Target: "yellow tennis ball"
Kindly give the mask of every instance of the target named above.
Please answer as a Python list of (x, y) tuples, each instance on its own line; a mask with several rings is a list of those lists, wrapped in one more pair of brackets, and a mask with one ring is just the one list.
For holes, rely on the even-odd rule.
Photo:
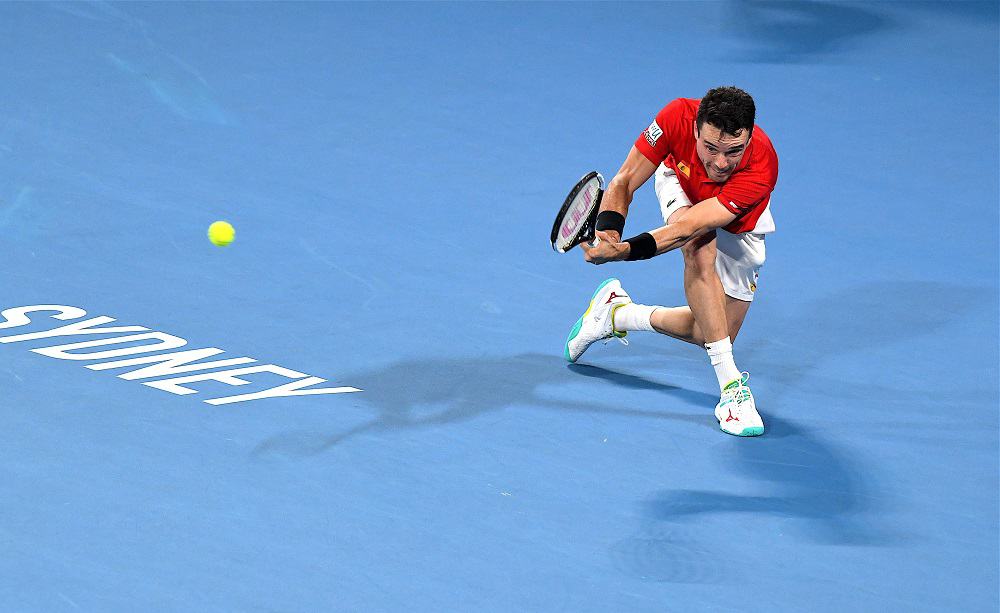
[(209, 240), (216, 246), (226, 246), (233, 242), (235, 238), (235, 230), (231, 224), (225, 221), (216, 221), (209, 226), (208, 233)]

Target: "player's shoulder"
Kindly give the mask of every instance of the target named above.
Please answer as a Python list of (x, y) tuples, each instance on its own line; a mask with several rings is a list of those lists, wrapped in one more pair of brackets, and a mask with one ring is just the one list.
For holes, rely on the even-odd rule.
[(773, 187), (776, 182), (778, 173), (778, 158), (770, 139), (765, 132), (759, 125), (755, 125), (751, 138), (751, 144), (738, 169), (738, 174), (744, 178), (753, 178), (754, 181), (768, 183)]
[(660, 115), (662, 118), (670, 120), (685, 119), (692, 119), (697, 115), (697, 111), (700, 104), (700, 99), (684, 98), (677, 98), (672, 100), (661, 110)]
[(769, 137), (761, 126), (755, 124), (751, 139), (753, 156), (758, 163), (770, 163), (777, 164), (777, 153)]

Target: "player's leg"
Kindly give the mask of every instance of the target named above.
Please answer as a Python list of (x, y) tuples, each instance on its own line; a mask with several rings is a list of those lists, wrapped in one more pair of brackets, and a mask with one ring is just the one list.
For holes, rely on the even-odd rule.
[(708, 343), (729, 337), (725, 308), (725, 293), (716, 268), (717, 251), (715, 231), (691, 240), (681, 248), (684, 261), (684, 287), (689, 306), (703, 338)]
[[(614, 323), (616, 330), (653, 330), (687, 342), (704, 346), (706, 337), (705, 330), (709, 330), (707, 337), (729, 329), (728, 323), (715, 319), (716, 330), (698, 324), (690, 306), (686, 305), (671, 307), (647, 307), (643, 305), (629, 305), (617, 311)], [(702, 276), (711, 287), (710, 291), (713, 298), (722, 301), (726, 321), (732, 308), (734, 316), (741, 315), (739, 305), (730, 305), (724, 300), (722, 288), (711, 276), (715, 274), (715, 233), (690, 241), (681, 249), (685, 262), (685, 289), (687, 293), (693, 277), (699, 269), (704, 272)], [(673, 171), (661, 166), (656, 175), (655, 188), (665, 223), (675, 223), (686, 215), (691, 205)]]
[[(652, 306), (633, 303), (619, 283), (604, 291), (608, 300), (614, 293), (614, 304), (609, 312), (611, 316), (610, 325), (607, 330), (602, 330), (594, 340), (608, 339), (614, 336), (622, 338), (630, 331), (654, 331), (702, 347), (706, 344), (705, 336), (695, 319), (690, 307), (686, 305), (674, 307)], [(735, 340), (746, 318), (751, 302), (724, 295), (726, 321), (731, 342)], [(618, 280), (607, 280), (595, 293), (585, 316), (595, 309), (599, 310), (604, 306), (596, 297), (607, 287), (606, 283)], [(583, 327), (584, 317), (581, 318), (571, 332), (571, 340), (575, 337)], [(583, 352), (570, 349), (567, 353), (567, 359), (573, 361)]]
[[(733, 354), (732, 340), (729, 335), (725, 309), (725, 293), (716, 264), (717, 258), (721, 258), (717, 245), (717, 239), (714, 235), (708, 240), (704, 236), (689, 242), (682, 249), (685, 260), (685, 290), (691, 310), (705, 341), (704, 345), (720, 386), (720, 401), (716, 407), (715, 413), (722, 430), (728, 433), (741, 436), (755, 436), (763, 433), (763, 423), (756, 411), (751, 392), (747, 384), (747, 379), (736, 366)], [(718, 234), (727, 234), (720, 230)]]
[[(702, 347), (706, 342), (705, 337), (697, 323), (689, 306), (684, 305), (675, 307), (658, 307), (650, 314), (650, 324), (655, 331)], [(726, 316), (730, 339), (734, 341), (739, 333), (748, 313), (751, 302), (734, 298), (726, 294), (724, 299)], [(620, 318), (621, 310), (615, 314)]]
[[(764, 236), (749, 233), (736, 235), (720, 230), (716, 242), (717, 252), (716, 271), (728, 299), (739, 301), (746, 305), (742, 311), (744, 319), (756, 291), (760, 268), (765, 261)], [(764, 424), (756, 409), (755, 400), (748, 385), (749, 375), (736, 369), (737, 375), (727, 383), (722, 382), (733, 374), (729, 373), (719, 377), (721, 397), (715, 411), (720, 427), (724, 432), (741, 436), (756, 436), (764, 433)], [(705, 343), (713, 366), (724, 359), (732, 359), (731, 338), (719, 343)], [(733, 308), (734, 315), (738, 317), (741, 311)], [(737, 322), (731, 320), (731, 330)]]
[[(699, 337), (695, 332), (693, 315), (687, 306), (673, 307), (654, 306), (631, 303), (616, 309), (613, 320), (613, 326), (616, 331), (654, 331), (693, 343)], [(692, 205), (680, 184), (673, 169), (662, 164), (655, 173), (654, 187), (664, 222), (668, 224), (679, 220)]]
[[(704, 347), (707, 339), (688, 305), (669, 307), (628, 303), (615, 310), (613, 321), (614, 331), (621, 332), (649, 330)], [(733, 288), (725, 287), (724, 306), (728, 333), (731, 341), (735, 340), (745, 320), (752, 298), (752, 289), (748, 297), (746, 284), (735, 281), (735, 274), (726, 274), (726, 270), (721, 270), (716, 256), (716, 270)], [(661, 167), (656, 174), (656, 190), (665, 222), (674, 223), (683, 217), (691, 207), (673, 172), (665, 167)], [(752, 282), (756, 282), (756, 272), (764, 261), (761, 257), (759, 261), (750, 262), (753, 270), (741, 271), (753, 275)], [(731, 235), (727, 233), (722, 236), (726, 254), (733, 254)], [(742, 244), (735, 257), (741, 261), (737, 268), (746, 268), (747, 264), (741, 256)], [(704, 268), (710, 270), (711, 254), (706, 258)], [(728, 262), (734, 258), (721, 258)], [(759, 247), (763, 248), (762, 238)], [(726, 268), (733, 268), (730, 263)]]
[[(763, 433), (764, 425), (756, 410), (754, 398), (747, 383), (749, 379), (735, 365), (732, 343), (742, 326), (753, 298), (760, 268), (765, 259), (763, 236), (749, 234), (734, 235), (719, 229), (713, 236), (704, 236), (690, 242), (681, 249), (685, 262), (685, 290), (690, 304), (686, 307), (654, 308), (648, 313), (650, 327), (656, 331), (704, 346), (716, 373), (722, 396), (715, 412), (723, 431), (740, 436), (755, 436)], [(686, 214), (687, 207), (668, 207), (677, 204), (661, 197), (661, 206), (668, 223), (675, 222)], [(627, 305), (618, 311), (623, 315), (636, 316), (638, 306)], [(669, 196), (669, 190), (663, 188), (657, 193)]]
[[(627, 331), (634, 330), (654, 331), (651, 322), (651, 314), (660, 307), (634, 304), (617, 279), (608, 279), (597, 288), (586, 310), (571, 330), (566, 342), (564, 355), (568, 361), (575, 362), (589, 346), (598, 340), (605, 340), (616, 337), (624, 341)], [(670, 215), (674, 211), (691, 205), (673, 171), (662, 164), (655, 173), (655, 187), (665, 221)]]
[[(691, 241), (684, 247), (685, 267), (685, 288), (691, 310), (705, 341), (704, 345), (720, 386), (720, 400), (714, 411), (722, 431), (739, 436), (756, 436), (763, 433), (764, 427), (755, 406), (753, 396), (747, 383), (749, 375), (745, 375), (737, 368), (733, 354), (732, 339), (729, 335), (725, 309), (725, 292), (720, 275), (726, 277), (727, 270), (724, 264), (717, 269), (716, 262), (724, 262), (726, 258), (719, 249), (717, 236), (708, 241)], [(729, 233), (720, 230), (717, 234), (721, 237)], [(712, 264), (708, 265), (709, 253), (712, 257)]]

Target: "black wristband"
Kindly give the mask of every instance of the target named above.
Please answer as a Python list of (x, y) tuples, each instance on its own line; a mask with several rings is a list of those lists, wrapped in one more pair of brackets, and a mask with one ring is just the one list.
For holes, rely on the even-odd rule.
[(626, 261), (644, 260), (654, 257), (657, 251), (656, 239), (649, 233), (643, 233), (634, 237), (625, 240), (630, 246), (629, 254), (626, 258)]
[(603, 231), (613, 230), (617, 232), (620, 238), (623, 231), (625, 223), (625, 217), (621, 214), (615, 211), (605, 210), (599, 213), (596, 220), (596, 230)]

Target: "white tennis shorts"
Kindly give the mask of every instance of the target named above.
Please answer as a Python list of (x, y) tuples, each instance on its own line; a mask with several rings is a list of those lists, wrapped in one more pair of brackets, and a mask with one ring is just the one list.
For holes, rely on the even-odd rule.
[[(717, 254), (716, 269), (726, 294), (736, 299), (751, 302), (758, 285), (759, 272), (765, 260), (765, 251), (764, 234), (751, 232), (739, 234), (732, 234), (720, 228), (716, 232)], [(673, 170), (665, 165), (660, 165), (655, 174), (655, 191), (660, 204), (662, 216), (665, 223), (669, 223), (670, 216), (680, 208), (693, 205), (682, 188)]]

